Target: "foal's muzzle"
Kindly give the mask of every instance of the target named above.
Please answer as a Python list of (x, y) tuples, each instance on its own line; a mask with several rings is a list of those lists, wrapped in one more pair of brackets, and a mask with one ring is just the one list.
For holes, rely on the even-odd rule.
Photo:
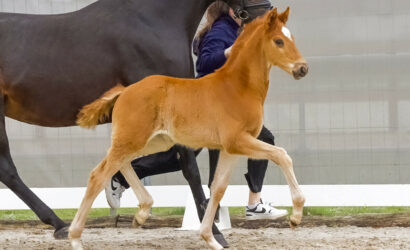
[(307, 75), (308, 71), (308, 65), (305, 63), (297, 63), (294, 68), (292, 72), (295, 79), (298, 80), (302, 78)]

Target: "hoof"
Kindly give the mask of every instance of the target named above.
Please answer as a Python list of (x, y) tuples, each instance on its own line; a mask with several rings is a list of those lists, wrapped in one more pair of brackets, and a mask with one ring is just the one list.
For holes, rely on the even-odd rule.
[(295, 222), (289, 221), (290, 228), (292, 229), (296, 229), (297, 225), (298, 226)]
[(223, 248), (229, 248), (229, 245), (222, 234), (215, 234), (214, 237), (217, 242), (222, 245)]
[(64, 227), (63, 227), (59, 229), (55, 230), (54, 234), (53, 235), (55, 239), (59, 240), (68, 239), (68, 228), (70, 227), (66, 226)]
[(143, 225), (139, 223), (135, 217), (134, 216), (132, 223), (132, 227), (135, 228), (139, 228)]
[(292, 229), (294, 229), (301, 223), (301, 219), (298, 219), (292, 216), (290, 216), (290, 219), (289, 224)]

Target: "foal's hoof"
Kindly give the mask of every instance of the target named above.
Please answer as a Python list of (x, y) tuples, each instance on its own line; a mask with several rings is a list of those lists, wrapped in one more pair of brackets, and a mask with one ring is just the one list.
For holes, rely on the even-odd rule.
[(290, 216), (289, 224), (292, 229), (294, 229), (301, 223), (301, 219), (294, 218), (293, 216)]
[(215, 234), (214, 237), (217, 242), (222, 245), (223, 248), (229, 248), (229, 245), (222, 234)]
[(135, 217), (134, 216), (132, 223), (132, 227), (134, 228), (138, 228), (142, 226), (143, 225), (139, 223)]
[(54, 234), (53, 235), (55, 239), (59, 240), (68, 239), (68, 228), (70, 227), (66, 226), (64, 227), (63, 227), (59, 229), (55, 230)]
[(290, 228), (293, 229), (294, 229), (298, 226), (295, 222), (289, 221)]
[(144, 218), (146, 217), (142, 218), (140, 217), (138, 218), (134, 217), (133, 220), (132, 225), (134, 228), (138, 228), (145, 224), (145, 220), (146, 221), (148, 217)]

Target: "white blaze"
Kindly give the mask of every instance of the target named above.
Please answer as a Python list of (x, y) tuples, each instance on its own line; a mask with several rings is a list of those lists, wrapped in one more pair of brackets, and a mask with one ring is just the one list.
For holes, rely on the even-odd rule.
[(291, 40), (292, 40), (291, 32), (290, 31), (287, 27), (283, 26), (282, 28), (282, 32), (285, 36)]

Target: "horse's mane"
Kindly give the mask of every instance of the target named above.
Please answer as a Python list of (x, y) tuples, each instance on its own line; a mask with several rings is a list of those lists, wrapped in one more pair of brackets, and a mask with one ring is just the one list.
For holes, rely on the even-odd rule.
[(260, 30), (260, 26), (263, 26), (265, 18), (267, 14), (264, 14), (266, 15), (257, 18), (250, 23), (244, 26), (244, 29), (236, 40), (232, 48), (231, 54), (227, 60), (227, 62), (219, 69), (221, 70), (227, 67), (231, 64), (231, 62), (235, 61), (238, 56), (239, 53), (245, 45), (250, 39), (254, 37), (254, 34), (258, 34), (262, 35), (262, 33)]

